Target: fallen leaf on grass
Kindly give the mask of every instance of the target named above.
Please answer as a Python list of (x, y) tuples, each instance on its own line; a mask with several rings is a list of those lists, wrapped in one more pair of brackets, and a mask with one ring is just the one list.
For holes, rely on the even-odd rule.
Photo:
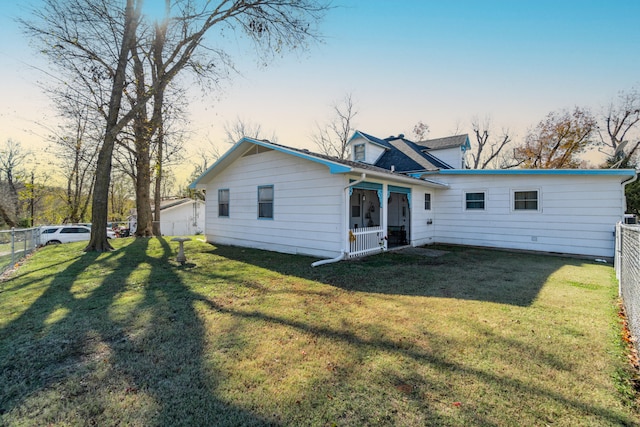
[(407, 384), (398, 384), (400, 385), (396, 385), (395, 388), (402, 393), (409, 394), (411, 394), (413, 390), (413, 388), (411, 385)]

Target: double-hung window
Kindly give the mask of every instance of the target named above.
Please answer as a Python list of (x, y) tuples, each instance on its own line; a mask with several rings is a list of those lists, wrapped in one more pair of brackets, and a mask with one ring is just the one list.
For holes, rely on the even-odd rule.
[(363, 144), (358, 144), (354, 146), (354, 161), (364, 161), (365, 159), (365, 145)]
[(272, 184), (268, 186), (258, 186), (258, 218), (269, 219), (273, 219), (273, 210), (274, 192), (274, 188)]
[(466, 192), (465, 195), (465, 210), (485, 210), (485, 192)]
[(539, 206), (538, 199), (538, 190), (531, 190), (529, 191), (514, 191), (514, 210), (520, 210), (537, 211)]
[(218, 189), (218, 206), (219, 214), (218, 212), (219, 217), (229, 217), (229, 189)]
[(427, 210), (431, 210), (431, 194), (429, 193), (425, 193), (425, 198), (424, 209)]

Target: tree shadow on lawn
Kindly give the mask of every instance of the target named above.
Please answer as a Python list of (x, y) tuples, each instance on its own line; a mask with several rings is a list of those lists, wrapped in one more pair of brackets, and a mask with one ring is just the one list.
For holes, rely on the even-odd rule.
[(482, 301), (526, 307), (533, 303), (550, 275), (566, 265), (580, 266), (586, 261), (573, 258), (464, 247), (437, 246), (439, 249), (448, 251), (445, 255), (437, 257), (422, 256), (412, 253), (388, 252), (367, 257), (314, 267), (310, 264), (317, 259), (295, 255), (290, 255), (230, 246), (215, 246), (211, 253), (224, 257), (251, 264), (283, 274), (316, 281), (351, 291), (397, 295), (420, 296)]
[[(71, 262), (28, 309), (0, 331), (0, 383), (10, 385), (0, 392), (0, 424), (4, 417), (27, 425), (37, 423), (171, 425), (275, 425), (279, 418), (267, 419), (219, 397), (229, 375), (216, 361), (212, 348), (228, 348), (232, 342), (241, 357), (251, 357), (251, 348), (230, 328), (212, 330), (211, 325), (204, 325), (201, 315), (222, 316), (240, 327), (277, 327), (346, 344), (347, 349), (366, 355), (392, 354), (413, 363), (405, 372), (389, 372), (384, 375), (405, 397), (414, 401), (432, 425), (455, 423), (430, 397), (453, 396), (460, 382), (460, 393), (464, 393), (463, 384), (470, 379), (493, 385), (504, 393), (536, 395), (612, 424), (623, 424), (628, 421), (612, 410), (501, 374), (449, 360), (437, 351), (407, 345), (385, 333), (369, 337), (359, 335), (350, 330), (323, 324), (321, 319), (308, 318), (294, 319), (275, 309), (269, 313), (249, 306), (243, 308), (213, 300), (192, 291), (177, 272), (184, 268), (191, 280), (198, 277), (194, 269), (179, 266), (171, 260), (173, 252), (166, 241), (159, 239), (162, 249), (159, 256), (148, 255), (149, 239), (137, 239), (123, 248), (108, 254), (87, 254)], [(379, 393), (364, 400), (378, 399), (381, 413), (393, 407), (375, 384), (365, 390), (354, 390), (350, 385), (350, 376), (362, 374), (357, 366), (348, 371), (339, 366), (336, 376), (343, 392), (333, 400), (324, 399), (322, 409), (303, 402), (291, 413), (304, 425), (305, 410), (317, 420), (324, 413), (356, 412), (359, 417), (353, 424), (374, 424), (366, 410), (371, 408), (356, 401), (351, 409), (335, 408), (339, 405), (351, 405), (352, 393)], [(285, 274), (316, 280), (329, 272), (331, 277), (338, 276), (340, 270), (312, 269), (308, 258), (221, 247), (213, 250), (217, 255), (254, 264)], [(84, 296), (77, 293), (75, 280), (102, 263), (109, 264), (109, 273)], [(495, 419), (485, 418), (483, 408), (467, 405), (461, 409), (470, 425), (496, 425)], [(430, 366), (452, 378), (449, 384), (435, 383), (412, 366)], [(318, 377), (299, 386), (301, 394), (311, 395), (319, 390), (333, 393)], [(404, 264), (393, 257), (377, 260), (393, 267)], [(37, 407), (37, 396), (42, 396), (52, 408)], [(377, 266), (365, 264), (364, 273), (374, 274)], [(357, 267), (359, 263), (345, 263), (349, 269)], [(379, 424), (392, 425), (394, 419), (390, 419)], [(234, 354), (224, 354), (221, 358), (232, 359)]]
[[(285, 317), (256, 311), (244, 311), (203, 298), (201, 300), (210, 310), (246, 320), (291, 328), (310, 336), (347, 343), (354, 351), (353, 359), (367, 358), (373, 355), (388, 354), (407, 361), (405, 370), (401, 372), (388, 372), (386, 381), (407, 398), (415, 401), (414, 410), (425, 415), (429, 425), (457, 425), (459, 419), (466, 420), (464, 424), (494, 426), (503, 424), (495, 422), (495, 414), (487, 414), (487, 409), (481, 406), (482, 398), (478, 397), (461, 409), (462, 417), (453, 416), (435, 407), (440, 402), (432, 396), (465, 395), (465, 384), (474, 381), (486, 384), (489, 389), (500, 390), (505, 399), (515, 396), (525, 396), (546, 401), (550, 405), (560, 405), (574, 410), (582, 414), (613, 425), (629, 425), (629, 419), (612, 409), (538, 385), (533, 385), (508, 375), (479, 368), (446, 358), (437, 351), (428, 350), (403, 343), (402, 339), (392, 338), (383, 335), (375, 338), (364, 338), (349, 330), (341, 330), (311, 321), (300, 321)], [(318, 378), (309, 382), (303, 395), (324, 394), (328, 395), (340, 388), (348, 389), (348, 395), (331, 397), (321, 404), (313, 402), (308, 411), (329, 414), (336, 411), (331, 407), (343, 404), (331, 401), (356, 399), (359, 393), (380, 393), (380, 385), (372, 385), (370, 391), (352, 389), (348, 383), (353, 372), (342, 372), (338, 388), (335, 384), (327, 386), (332, 380)], [(358, 413), (359, 407), (350, 407), (352, 422), (346, 421), (346, 425), (396, 425), (392, 417), (380, 418), (380, 414)], [(414, 363), (420, 366), (429, 366), (440, 372), (445, 372), (449, 379), (448, 383), (436, 382), (412, 369)], [(378, 410), (383, 412), (394, 405), (387, 400), (396, 398), (391, 391), (387, 396), (366, 394), (366, 401), (380, 399)], [(556, 420), (538, 408), (531, 408), (534, 418), (552, 423)], [(512, 341), (520, 351), (529, 356), (529, 364), (537, 358), (530, 349), (520, 343)], [(558, 361), (540, 360), (557, 365)], [(306, 409), (301, 405), (301, 412)], [(372, 382), (374, 374), (370, 373)], [(324, 405), (324, 409), (317, 406)]]
[[(193, 293), (183, 284), (176, 270), (183, 268), (170, 260), (174, 252), (166, 241), (161, 238), (162, 254), (158, 259), (146, 255), (150, 239), (137, 239), (120, 249), (106, 254), (88, 253), (74, 260), (52, 280), (49, 286), (23, 313), (0, 330), (0, 405), (0, 425), (3, 419), (25, 424), (58, 423), (97, 425), (130, 424), (143, 425), (262, 425), (274, 423), (218, 398), (215, 391), (220, 384), (215, 363), (205, 357), (205, 329), (194, 307), (202, 297)], [(86, 270), (97, 269), (102, 262), (115, 267), (83, 296), (78, 293), (76, 281)]]

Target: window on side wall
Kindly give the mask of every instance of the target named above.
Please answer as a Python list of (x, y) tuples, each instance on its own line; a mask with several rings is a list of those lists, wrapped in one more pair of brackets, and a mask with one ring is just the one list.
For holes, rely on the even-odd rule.
[(427, 210), (431, 210), (431, 194), (429, 193), (425, 193), (425, 198), (424, 209)]
[(354, 146), (354, 161), (364, 161), (365, 159), (365, 145), (363, 144), (358, 144)]
[(258, 218), (269, 219), (273, 219), (273, 212), (274, 190), (273, 185), (263, 186), (258, 187)]
[(485, 192), (466, 192), (465, 195), (465, 210), (485, 210)]
[(514, 191), (514, 210), (521, 211), (537, 211), (539, 206), (538, 199), (538, 190), (529, 190), (527, 191)]
[(219, 217), (229, 217), (229, 189), (219, 189), (218, 192), (218, 199)]

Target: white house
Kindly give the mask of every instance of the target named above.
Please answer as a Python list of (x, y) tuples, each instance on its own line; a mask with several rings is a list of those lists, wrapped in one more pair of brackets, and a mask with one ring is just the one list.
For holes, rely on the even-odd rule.
[(352, 158), (347, 161), (262, 140), (245, 138), (237, 143), (199, 178), (191, 186), (207, 190), (205, 232), (208, 242), (339, 259), (367, 254), (402, 245), (418, 246), (435, 243), (448, 243), (608, 257), (613, 257), (615, 224), (622, 219), (625, 209), (624, 185), (635, 178), (635, 170), (465, 170), (464, 154), (470, 147), (467, 134), (415, 143), (401, 136), (380, 139), (359, 131), (350, 139)]
[[(200, 200), (196, 200), (188, 198), (175, 199), (165, 200), (161, 202), (160, 227), (162, 235), (173, 236), (179, 236), (199, 234), (203, 233), (205, 228), (205, 203)], [(130, 232), (134, 233), (136, 229), (136, 214), (134, 209), (129, 218), (129, 224)]]

